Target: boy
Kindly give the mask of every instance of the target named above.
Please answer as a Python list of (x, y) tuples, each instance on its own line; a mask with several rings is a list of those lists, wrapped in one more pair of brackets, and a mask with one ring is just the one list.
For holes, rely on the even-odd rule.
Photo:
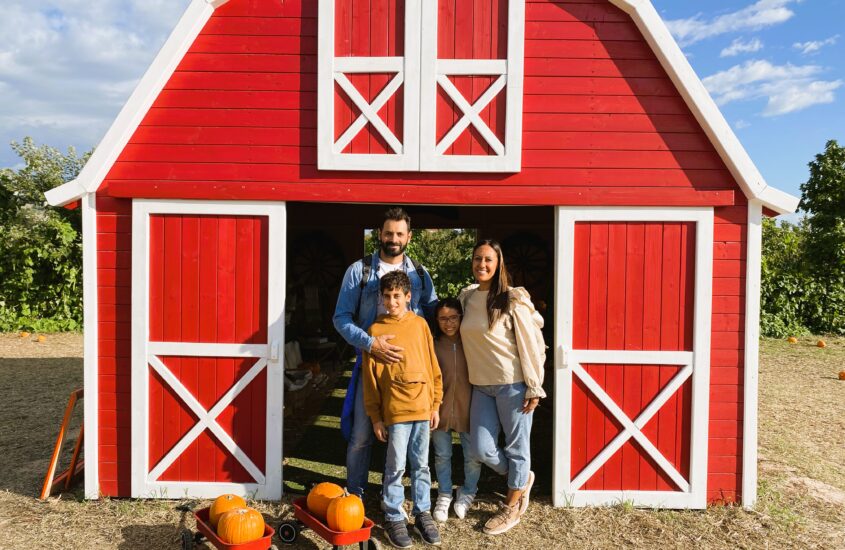
[(385, 530), (392, 545), (398, 548), (409, 548), (412, 544), (405, 521), (403, 477), (407, 461), (410, 470), (411, 496), (413, 502), (414, 528), (427, 544), (440, 545), (439, 532), (430, 513), (430, 498), (431, 480), (428, 466), (429, 430), (436, 428), (439, 422), (438, 410), (443, 397), (441, 373), (435, 354), (432, 336), (426, 321), (407, 308), (411, 298), (411, 285), (408, 275), (402, 271), (394, 271), (384, 275), (380, 281), (381, 296), (387, 314), (379, 317), (369, 329), (370, 336), (377, 337), (387, 334), (396, 336), (392, 343), (404, 348), (402, 360), (397, 363), (385, 363), (366, 352), (363, 357), (362, 370), (365, 409), (372, 422), (375, 435), (380, 441), (388, 442), (383, 485), (383, 501), (385, 513)]

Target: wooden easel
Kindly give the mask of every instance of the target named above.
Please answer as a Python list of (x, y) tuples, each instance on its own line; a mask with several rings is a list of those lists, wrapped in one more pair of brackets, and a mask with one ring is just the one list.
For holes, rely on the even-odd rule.
[(84, 438), (84, 425), (80, 427), (80, 432), (74, 448), (69, 468), (58, 475), (55, 475), (61, 451), (73, 411), (77, 402), (83, 398), (83, 389), (79, 388), (71, 392), (49, 466), (39, 499), (44, 500), (50, 496), (54, 486), (64, 482), (64, 490), (69, 489), (74, 480), (81, 474), (84, 468), (84, 461), (79, 460)]

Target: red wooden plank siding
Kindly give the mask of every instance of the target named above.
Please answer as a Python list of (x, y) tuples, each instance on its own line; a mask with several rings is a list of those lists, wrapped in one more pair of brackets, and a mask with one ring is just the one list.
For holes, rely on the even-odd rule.
[[(580, 222), (575, 225), (575, 250), (574, 345), (576, 349), (692, 350), (694, 267), (694, 225), (690, 223), (612, 223)], [(585, 369), (631, 419), (635, 419), (680, 370), (680, 366), (632, 365), (584, 365)], [(618, 423), (579, 381), (573, 387), (573, 440), (572, 475), (576, 475), (621, 431)], [(584, 486), (589, 490), (676, 490), (674, 484), (634, 442), (628, 442), (608, 460)], [(689, 476), (689, 441), (691, 385), (688, 380), (667, 402), (642, 431), (683, 476)], [(581, 417), (582, 403), (586, 403), (586, 414)], [(586, 440), (585, 450), (575, 445)]]
[[(746, 236), (747, 206), (744, 199), (740, 197), (740, 204), (730, 207), (715, 208), (713, 303), (711, 359), (710, 422), (710, 442), (708, 456), (708, 501), (738, 501), (741, 497), (742, 438), (743, 409), (745, 280), (744, 260), (747, 256)], [(743, 262), (742, 270), (718, 268), (719, 262), (725, 260)], [(725, 435), (724, 425), (730, 427), (729, 435)]]
[(98, 472), (101, 493), (108, 496), (129, 495), (131, 487), (131, 410), (129, 405), (131, 390), (131, 323), (130, 302), (126, 297), (131, 285), (131, 252), (130, 248), (131, 210), (130, 201), (97, 197), (97, 225), (98, 295), (106, 294), (113, 298), (99, 301), (98, 313)]

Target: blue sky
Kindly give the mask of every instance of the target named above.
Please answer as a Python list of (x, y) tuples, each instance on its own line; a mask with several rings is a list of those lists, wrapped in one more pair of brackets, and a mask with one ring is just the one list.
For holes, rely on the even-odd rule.
[[(830, 138), (845, 143), (845, 0), (711, 0), (703, 3), (686, 0), (652, 0), (769, 184), (796, 195), (808, 172), (806, 165)], [(4, 0), (4, 15), (0, 23), (0, 166), (17, 166), (20, 160), (6, 144), (27, 135), (63, 150), (69, 146), (86, 151), (100, 140), (190, 0)]]

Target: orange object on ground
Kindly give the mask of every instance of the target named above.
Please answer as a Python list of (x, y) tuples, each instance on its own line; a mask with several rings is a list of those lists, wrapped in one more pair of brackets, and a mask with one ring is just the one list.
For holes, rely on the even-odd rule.
[(67, 470), (56, 476), (55, 474), (65, 437), (73, 411), (77, 402), (83, 398), (83, 389), (79, 388), (71, 392), (66, 408), (53, 453), (39, 499), (43, 500), (50, 496), (54, 486), (64, 481), (64, 490), (69, 489), (74, 480), (82, 473), (84, 466), (84, 461), (80, 461), (79, 458), (84, 438), (84, 426), (80, 427), (80, 433), (74, 448), (70, 464)]

